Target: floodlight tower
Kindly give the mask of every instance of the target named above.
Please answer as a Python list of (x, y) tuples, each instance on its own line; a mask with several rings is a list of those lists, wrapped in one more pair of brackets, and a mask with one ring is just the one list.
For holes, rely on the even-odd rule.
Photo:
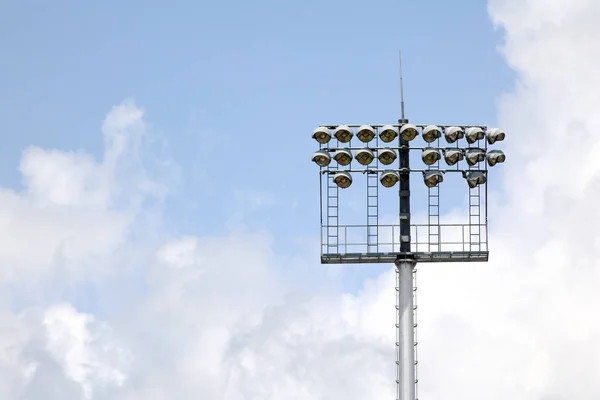
[[(395, 263), (397, 275), (396, 332), (397, 400), (417, 400), (416, 289), (416, 262), (484, 262), (488, 260), (487, 197), (488, 168), (504, 162), (507, 156), (500, 150), (488, 150), (488, 146), (505, 139), (505, 131), (481, 125), (450, 125), (412, 124), (405, 118), (401, 73), (401, 117), (396, 124), (322, 125), (314, 130), (312, 136), (319, 144), (319, 150), (313, 154), (312, 161), (320, 167), (321, 213), (321, 263)], [(440, 223), (440, 199), (439, 184), (443, 182), (446, 174), (463, 178), (468, 192), (468, 217), (464, 223)], [(357, 174), (366, 176), (366, 225), (339, 224), (339, 190), (350, 188)], [(410, 177), (412, 173), (422, 174), (428, 198), (427, 223), (417, 224), (411, 223), (411, 198)], [(398, 224), (384, 225), (379, 217), (379, 184), (385, 188), (391, 188), (398, 184), (398, 205), (394, 212), (398, 217)], [(422, 168), (413, 168), (410, 156), (411, 152), (421, 152)], [(422, 144), (414, 145), (420, 135)], [(463, 138), (467, 146), (459, 147)], [(446, 165), (444, 169), (439, 166), (443, 160)], [(397, 161), (397, 169), (390, 166)]]

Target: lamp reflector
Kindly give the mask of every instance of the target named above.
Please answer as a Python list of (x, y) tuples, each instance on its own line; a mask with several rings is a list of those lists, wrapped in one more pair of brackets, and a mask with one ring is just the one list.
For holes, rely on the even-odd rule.
[(312, 161), (314, 162), (321, 167), (325, 167), (329, 165), (331, 161), (331, 157), (329, 153), (330, 152), (320, 150), (316, 152), (315, 152), (312, 157)]
[(352, 178), (350, 174), (346, 172), (339, 172), (335, 174), (333, 178), (333, 182), (340, 188), (344, 189), (349, 187), (352, 183)]
[(317, 142), (321, 144), (325, 144), (329, 142), (331, 139), (331, 134), (329, 129), (325, 127), (318, 127), (313, 131), (312, 138), (314, 138)]
[(399, 179), (399, 175), (397, 172), (393, 171), (384, 171), (380, 178), (381, 185), (387, 188), (393, 187), (398, 181)]
[(470, 188), (474, 188), (478, 186), (479, 185), (485, 184), (487, 180), (486, 177), (485, 173), (482, 171), (474, 171), (466, 172), (468, 171), (463, 171), (463, 176), (466, 180)]
[(440, 138), (442, 134), (441, 130), (438, 126), (434, 125), (427, 125), (423, 130), (422, 136), (424, 140), (428, 143), (431, 143)]
[(397, 129), (394, 126), (390, 125), (386, 125), (379, 129), (379, 136), (382, 141), (386, 143), (392, 142), (398, 135)]
[(335, 152), (334, 159), (340, 165), (345, 166), (349, 164), (352, 160), (352, 155), (350, 151), (345, 149), (340, 149)]
[(375, 132), (374, 128), (368, 125), (362, 125), (358, 130), (356, 135), (359, 140), (364, 143), (367, 143), (372, 140), (375, 136)]
[(485, 137), (485, 133), (484, 132), (481, 128), (477, 127), (470, 127), (466, 129), (465, 134), (466, 141), (470, 144), (472, 144), (479, 140), (483, 139)]
[(427, 170), (429, 171), (423, 171), (423, 176), (425, 185), (430, 188), (437, 186), (439, 183), (443, 182), (443, 172), (439, 171), (431, 170)]
[(412, 140), (418, 135), (418, 131), (416, 126), (412, 124), (406, 124), (402, 125), (400, 129), (400, 135), (404, 141), (410, 141)]
[(348, 126), (344, 125), (339, 125), (335, 130), (334, 136), (335, 136), (338, 141), (342, 143), (346, 143), (350, 141), (351, 140), (353, 135), (352, 131)]
[(445, 161), (447, 165), (451, 166), (456, 164), (464, 158), (464, 154), (462, 149), (452, 148), (447, 148), (449, 149), (444, 149), (442, 150)]
[(435, 164), (438, 160), (440, 160), (441, 156), (438, 150), (436, 149), (430, 149), (432, 148), (423, 150), (422, 154), (422, 158), (423, 162), (427, 165), (431, 165)]
[(487, 158), (488, 165), (493, 166), (497, 164), (498, 163), (502, 163), (505, 161), (506, 157), (504, 153), (500, 150), (492, 150), (487, 153), (486, 159)]
[(471, 149), (466, 149), (465, 152), (465, 157), (468, 164), (468, 165), (473, 166), (479, 162), (484, 161), (486, 155), (484, 149), (473, 148)]
[(375, 157), (373, 152), (369, 149), (362, 149), (357, 151), (355, 155), (355, 159), (362, 165), (366, 165), (365, 166), (369, 164), (373, 161)]
[(486, 131), (486, 136), (487, 140), (490, 145), (493, 144), (498, 141), (503, 141), (505, 138), (505, 132), (498, 128), (491, 128)]
[(453, 143), (460, 139), (464, 138), (464, 131), (461, 127), (454, 126), (445, 128), (444, 133), (445, 138), (448, 143)]
[(389, 165), (395, 161), (397, 156), (395, 152), (391, 149), (383, 149), (378, 152), (378, 158), (381, 163), (385, 165)]

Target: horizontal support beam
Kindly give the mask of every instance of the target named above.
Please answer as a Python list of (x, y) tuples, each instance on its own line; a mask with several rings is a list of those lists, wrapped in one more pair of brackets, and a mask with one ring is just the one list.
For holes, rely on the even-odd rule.
[[(418, 229), (418, 228), (439, 227), (463, 227), (463, 228), (475, 226), (486, 226), (485, 223), (476, 224), (462, 223), (450, 223), (432, 224), (422, 223), (414, 224), (414, 223), (410, 227)], [(334, 225), (320, 224), (322, 229), (328, 228), (339, 227), (340, 229), (345, 228), (365, 228), (369, 226), (381, 228), (396, 228), (399, 226), (396, 224), (382, 224), (372, 225), (360, 224)], [(381, 243), (380, 244), (390, 245), (393, 243)]]
[[(344, 125), (350, 128), (358, 128), (364, 125), (370, 126), (374, 128), (380, 128), (387, 125), (392, 126), (398, 128), (405, 124), (391, 123), (393, 124), (323, 124), (318, 126), (325, 127), (330, 129), (334, 129), (340, 126)], [(480, 128), (486, 131), (488, 127), (486, 125), (454, 124), (418, 124), (410, 123), (417, 127), (422, 129), (430, 125), (434, 125), (440, 127), (440, 128), (459, 127), (466, 129), (471, 127)]]
[(480, 251), (458, 252), (425, 252), (403, 253), (389, 252), (391, 253), (342, 253), (344, 254), (335, 253), (321, 254), (321, 264), (352, 264), (375, 263), (393, 263), (399, 258), (405, 257), (409, 256), (414, 259), (419, 263), (428, 262), (487, 262), (489, 258), (489, 251)]
[(384, 146), (370, 147), (366, 146), (360, 147), (323, 147), (318, 150), (322, 151), (333, 152), (340, 150), (351, 150), (355, 151), (364, 150), (370, 150), (375, 152), (385, 150), (416, 150), (420, 151), (427, 150), (439, 150), (437, 151), (446, 150), (480, 150), (486, 152), (486, 147), (452, 147), (449, 143), (449, 147), (438, 147), (430, 146), (432, 147), (412, 146)]
[(390, 168), (388, 169), (346, 169), (332, 170), (326, 169), (320, 170), (320, 174), (326, 174), (333, 175), (340, 172), (352, 173), (356, 173), (371, 174), (382, 172), (388, 172), (390, 171), (402, 173), (414, 173), (431, 172), (429, 171), (438, 172), (481, 172), (486, 173), (489, 171), (486, 169), (469, 169), (465, 170), (461, 169), (449, 169), (445, 170), (441, 169), (400, 169)]

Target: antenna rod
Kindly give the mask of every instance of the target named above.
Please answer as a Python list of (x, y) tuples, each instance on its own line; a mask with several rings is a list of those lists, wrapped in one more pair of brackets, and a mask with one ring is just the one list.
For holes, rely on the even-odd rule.
[(399, 64), (400, 82), (400, 86), (401, 106), (401, 118), (404, 122), (405, 118), (404, 102), (403, 83), (402, 62), (402, 60), (401, 49), (399, 52)]

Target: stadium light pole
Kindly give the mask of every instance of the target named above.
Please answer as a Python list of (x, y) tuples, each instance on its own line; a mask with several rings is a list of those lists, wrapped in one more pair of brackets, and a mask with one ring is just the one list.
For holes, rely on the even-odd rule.
[[(416, 264), (426, 262), (485, 262), (489, 259), (487, 221), (487, 192), (488, 168), (504, 162), (507, 156), (500, 150), (488, 150), (488, 146), (505, 139), (505, 134), (502, 130), (479, 125), (413, 125), (404, 117), (404, 99), (401, 95), (401, 117), (397, 124), (341, 125), (322, 125), (315, 129), (312, 136), (319, 144), (319, 150), (313, 153), (312, 161), (320, 167), (321, 195), (321, 262), (325, 264), (370, 263), (395, 263), (397, 276), (396, 295), (396, 366), (397, 400), (416, 400), (418, 396), (417, 386), (416, 293)], [(468, 194), (468, 220), (461, 224), (440, 224), (440, 200), (439, 187), (446, 175), (464, 179)], [(366, 225), (339, 224), (339, 192), (352, 186), (356, 175), (366, 175)], [(423, 174), (424, 187), (428, 192), (427, 224), (411, 224), (411, 197), (410, 176), (415, 173)], [(379, 219), (379, 184), (385, 189), (398, 185), (398, 224), (384, 226)], [(411, 153), (421, 152), (422, 168), (412, 168)], [(461, 238), (444, 239), (442, 232), (444, 228), (455, 233), (460, 228)], [(391, 239), (380, 239), (380, 232), (391, 231)], [(427, 231), (427, 240), (420, 239), (419, 232)], [(412, 145), (420, 136), (422, 145)], [(362, 238), (357, 241), (350, 230)], [(397, 168), (390, 167), (396, 161)], [(441, 169), (442, 161), (447, 165)]]

